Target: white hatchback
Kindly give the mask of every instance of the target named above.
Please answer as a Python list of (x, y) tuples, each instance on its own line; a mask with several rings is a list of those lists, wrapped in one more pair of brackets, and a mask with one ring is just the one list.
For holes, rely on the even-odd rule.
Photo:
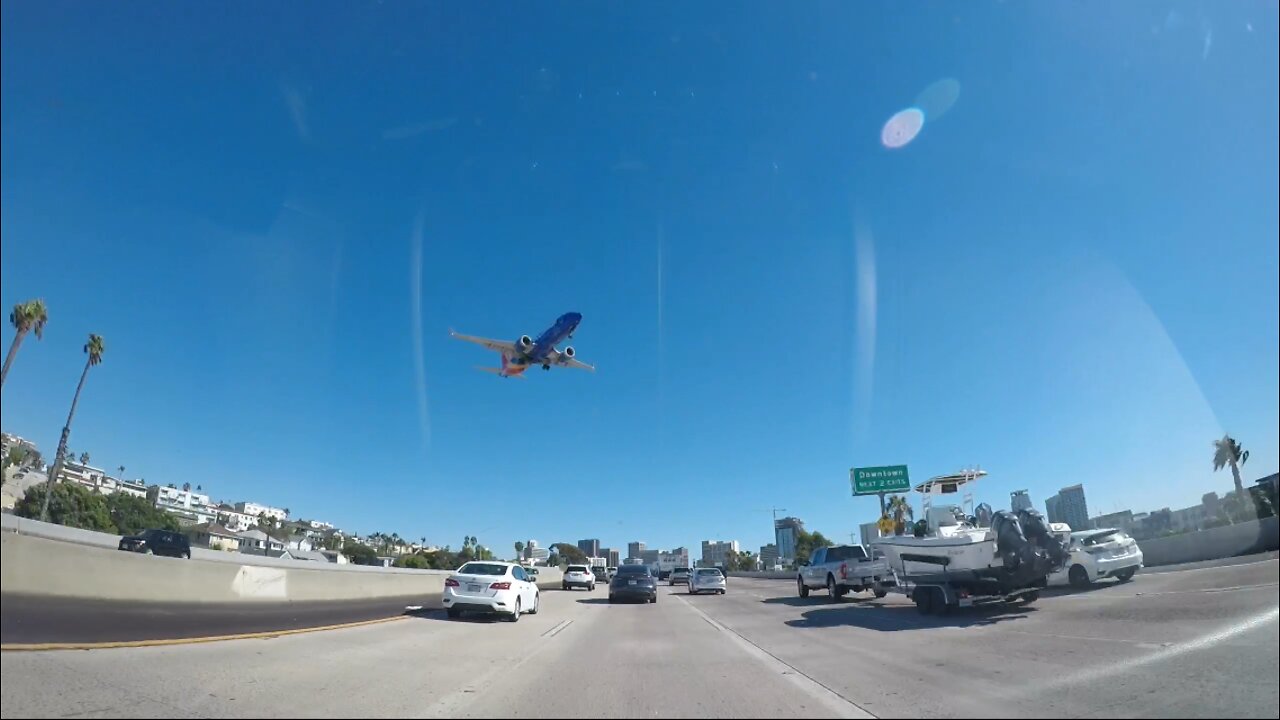
[(1080, 588), (1085, 587), (1102, 578), (1112, 577), (1121, 582), (1127, 582), (1143, 565), (1143, 554), (1136, 541), (1124, 532), (1116, 529), (1099, 529), (1057, 534), (1068, 544), (1070, 559), (1063, 569), (1049, 577), (1050, 584), (1068, 584)]
[(688, 594), (696, 594), (702, 592), (714, 592), (720, 594), (725, 594), (727, 582), (725, 577), (718, 568), (697, 568), (692, 570), (688, 580)]
[(536, 614), (539, 609), (540, 599), (537, 586), (521, 565), (503, 562), (467, 562), (445, 581), (442, 602), (450, 618), (458, 618), (465, 611), (504, 614), (512, 621), (518, 621), (522, 613)]

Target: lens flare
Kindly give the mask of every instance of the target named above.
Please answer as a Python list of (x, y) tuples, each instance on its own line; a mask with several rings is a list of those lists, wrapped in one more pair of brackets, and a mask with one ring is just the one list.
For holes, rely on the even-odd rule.
[(888, 148), (895, 149), (903, 147), (910, 143), (919, 133), (923, 127), (925, 118), (923, 112), (917, 108), (912, 107), (900, 111), (891, 117), (882, 128), (881, 139), (883, 145)]

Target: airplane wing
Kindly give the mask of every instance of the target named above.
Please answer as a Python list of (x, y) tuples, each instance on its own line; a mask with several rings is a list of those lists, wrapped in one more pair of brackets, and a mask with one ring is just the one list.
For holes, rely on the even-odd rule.
[(450, 332), (451, 337), (481, 345), (493, 351), (508, 354), (515, 354), (515, 343), (508, 341), (503, 341), (483, 338), (457, 333), (451, 329)]
[(550, 364), (557, 366), (588, 370), (594, 372), (595, 367), (575, 359), (554, 348), (549, 354)]

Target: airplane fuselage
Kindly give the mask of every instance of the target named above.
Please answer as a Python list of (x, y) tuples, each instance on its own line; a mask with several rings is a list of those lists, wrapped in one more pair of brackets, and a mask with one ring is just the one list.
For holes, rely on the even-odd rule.
[(546, 330), (535, 339), (531, 348), (525, 353), (516, 352), (509, 355), (503, 354), (501, 374), (505, 376), (520, 375), (531, 366), (545, 365), (556, 345), (571, 336), (582, 319), (582, 314), (575, 312), (570, 312), (562, 315)]

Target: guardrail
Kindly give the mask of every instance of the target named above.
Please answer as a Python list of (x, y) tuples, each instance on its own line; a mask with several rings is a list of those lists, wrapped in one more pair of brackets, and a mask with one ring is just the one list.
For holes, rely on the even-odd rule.
[[(73, 528), (61, 528), (71, 532), (65, 537), (86, 539), (91, 542), (44, 537), (19, 531), (15, 524), (6, 523), (5, 531), (0, 537), (0, 591), (13, 593), (112, 600), (188, 603), (233, 602), (280, 602), (363, 599), (439, 595), (449, 571), (374, 567), (287, 560), (205, 550), (189, 560), (135, 554), (116, 550), (117, 537), (101, 533), (91, 533), (113, 539), (109, 547)], [(539, 587), (559, 587), (562, 575), (558, 568), (539, 568)]]

